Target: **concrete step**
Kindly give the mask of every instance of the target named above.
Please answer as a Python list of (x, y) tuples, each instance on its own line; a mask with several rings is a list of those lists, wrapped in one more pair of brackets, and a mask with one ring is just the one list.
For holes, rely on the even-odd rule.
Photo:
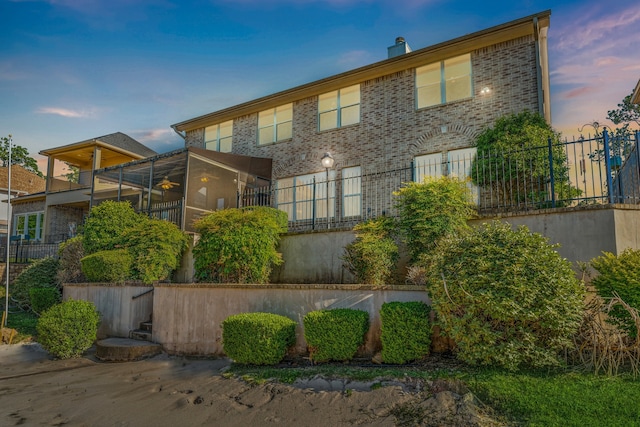
[(152, 342), (152, 332), (147, 330), (140, 329), (136, 329), (136, 330), (131, 331), (130, 336), (131, 339), (142, 341), (147, 341)]
[(96, 358), (103, 361), (116, 362), (134, 361), (150, 357), (158, 354), (162, 352), (162, 348), (159, 344), (131, 339), (123, 338), (107, 338), (96, 343)]
[(146, 322), (141, 322), (140, 325), (140, 329), (143, 330), (148, 331), (152, 331), (152, 322), (150, 321)]

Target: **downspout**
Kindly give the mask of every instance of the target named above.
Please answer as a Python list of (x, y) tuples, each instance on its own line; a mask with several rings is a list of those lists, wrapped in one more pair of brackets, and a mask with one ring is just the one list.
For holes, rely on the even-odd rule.
[(542, 70), (540, 54), (539, 36), (538, 19), (539, 18), (535, 17), (533, 19), (534, 32), (535, 44), (536, 68), (537, 87), (538, 97), (538, 113), (544, 117), (544, 102), (543, 98), (544, 94), (542, 87)]

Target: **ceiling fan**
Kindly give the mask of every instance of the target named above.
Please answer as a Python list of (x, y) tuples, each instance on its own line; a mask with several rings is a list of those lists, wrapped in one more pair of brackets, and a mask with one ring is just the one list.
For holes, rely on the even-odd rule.
[(173, 182), (169, 180), (168, 176), (166, 176), (157, 184), (155, 184), (164, 190), (168, 190), (174, 187), (174, 186), (178, 186), (181, 184), (179, 183)]

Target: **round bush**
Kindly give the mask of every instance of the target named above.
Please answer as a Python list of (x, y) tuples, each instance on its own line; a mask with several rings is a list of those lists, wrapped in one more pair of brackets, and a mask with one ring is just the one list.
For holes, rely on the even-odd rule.
[(48, 352), (57, 357), (63, 359), (78, 357), (91, 347), (96, 339), (99, 322), (99, 315), (93, 303), (79, 300), (67, 300), (46, 310), (39, 319), (37, 325), (38, 341)]
[(471, 364), (497, 365), (512, 370), (525, 366), (534, 367), (557, 365), (559, 352), (571, 343), (571, 338), (580, 325), (582, 319), (584, 287), (577, 279), (570, 263), (561, 257), (542, 235), (530, 233), (525, 226), (513, 231), (509, 225), (496, 222), (477, 228), (462, 236), (444, 239), (433, 254), (423, 260), (428, 271), (427, 285), (438, 320), (445, 333), (457, 343), (459, 358)]
[(99, 282), (122, 283), (131, 277), (131, 268), (133, 261), (131, 254), (125, 249), (115, 249), (96, 252), (81, 259), (82, 272), (89, 282)]
[(31, 309), (30, 293), (30, 289), (35, 288), (54, 287), (59, 289), (59, 284), (57, 276), (59, 265), (58, 261), (53, 258), (49, 257), (38, 260), (24, 269), (21, 273), (15, 280), (11, 286), (10, 291), (11, 299), (22, 308), (26, 310)]
[(110, 250), (121, 246), (124, 234), (127, 229), (135, 227), (138, 223), (147, 218), (143, 215), (136, 213), (129, 202), (117, 202), (108, 200), (101, 203), (91, 209), (89, 217), (87, 218), (83, 227), (83, 237), (82, 241), (86, 254), (91, 254), (99, 251)]

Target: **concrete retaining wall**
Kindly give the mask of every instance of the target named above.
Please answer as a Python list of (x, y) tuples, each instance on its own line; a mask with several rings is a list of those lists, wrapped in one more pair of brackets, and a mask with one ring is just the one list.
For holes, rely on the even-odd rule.
[(134, 299), (132, 298), (154, 288), (150, 286), (139, 285), (133, 286), (89, 283), (91, 284), (65, 284), (63, 288), (63, 298), (89, 301), (94, 303), (101, 315), (101, 321), (98, 332), (98, 338), (113, 337), (128, 337), (130, 331), (139, 328), (140, 322), (151, 320), (153, 308), (153, 292)]
[(300, 354), (306, 354), (306, 343), (304, 339), (303, 318), (310, 311), (328, 308), (353, 308), (367, 311), (370, 315), (370, 327), (362, 354), (371, 355), (380, 349), (380, 326), (379, 311), (382, 304), (388, 301), (422, 301), (430, 303), (426, 293), (422, 287), (387, 287), (374, 289), (370, 286), (358, 285), (246, 285), (183, 284), (158, 284), (154, 292), (153, 341), (160, 343), (168, 353), (195, 355), (219, 355), (223, 354), (221, 322), (230, 315), (246, 312), (268, 312), (286, 316), (298, 322), (295, 351)]

